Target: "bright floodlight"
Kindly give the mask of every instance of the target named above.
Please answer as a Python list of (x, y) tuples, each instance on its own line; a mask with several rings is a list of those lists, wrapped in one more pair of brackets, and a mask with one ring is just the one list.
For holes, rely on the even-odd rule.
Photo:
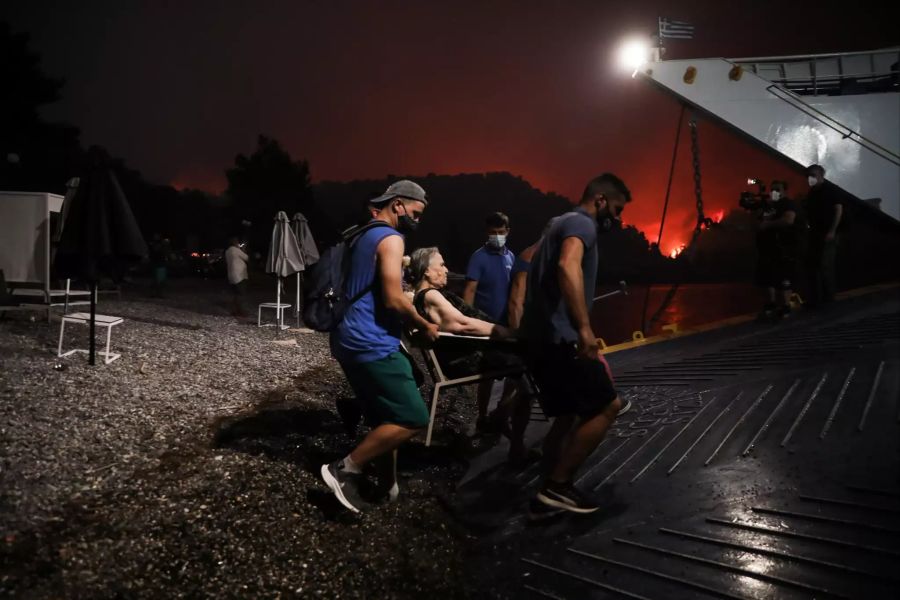
[(619, 64), (625, 69), (635, 72), (639, 70), (649, 59), (650, 55), (650, 46), (647, 41), (639, 40), (631, 40), (624, 43), (619, 50)]

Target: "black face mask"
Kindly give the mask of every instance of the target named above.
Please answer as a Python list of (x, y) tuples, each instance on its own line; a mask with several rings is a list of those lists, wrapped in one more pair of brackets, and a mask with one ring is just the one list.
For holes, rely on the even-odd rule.
[(617, 227), (621, 222), (618, 218), (613, 216), (609, 210), (609, 204), (605, 208), (601, 209), (598, 207), (596, 219), (599, 231), (602, 233), (608, 232)]
[(419, 223), (412, 218), (408, 215), (405, 214), (398, 217), (398, 225), (397, 229), (402, 233), (411, 233), (415, 232), (418, 227)]

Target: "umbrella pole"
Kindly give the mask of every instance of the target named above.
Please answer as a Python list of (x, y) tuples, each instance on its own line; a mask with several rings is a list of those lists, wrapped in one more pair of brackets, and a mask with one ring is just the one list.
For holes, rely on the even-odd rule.
[(277, 280), (276, 289), (276, 303), (277, 327), (280, 331), (282, 324), (283, 312), (280, 305), (281, 287), (281, 279), (279, 275), (276, 275), (276, 282)]
[(95, 333), (96, 301), (97, 282), (92, 282), (91, 285), (90, 304), (89, 341), (89, 365), (95, 365), (95, 354), (96, 350)]
[(300, 272), (297, 272), (296, 283), (296, 296), (295, 307), (296, 325), (298, 329), (300, 326), (300, 298), (301, 276)]

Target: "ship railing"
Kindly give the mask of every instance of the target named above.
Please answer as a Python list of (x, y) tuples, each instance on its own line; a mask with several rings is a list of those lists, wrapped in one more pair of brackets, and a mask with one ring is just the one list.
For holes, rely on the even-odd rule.
[(729, 59), (732, 63), (737, 64), (759, 76), (801, 95), (841, 95), (896, 91), (900, 90), (900, 47), (872, 51), (840, 53), (743, 58)]

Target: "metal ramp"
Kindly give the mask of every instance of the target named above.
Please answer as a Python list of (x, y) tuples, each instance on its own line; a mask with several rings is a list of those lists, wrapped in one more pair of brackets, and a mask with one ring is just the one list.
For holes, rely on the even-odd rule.
[(802, 56), (735, 59), (704, 59), (649, 62), (640, 73), (684, 101), (707, 112), (802, 167), (817, 163), (827, 168), (827, 178), (860, 200), (877, 202), (883, 212), (900, 221), (900, 83), (897, 66), (900, 48), (872, 52)]
[[(533, 552), (522, 559), (525, 588), (538, 596), (562, 598), (632, 597), (637, 598), (869, 598), (896, 597), (900, 590), (900, 491), (898, 449), (900, 426), (900, 362), (895, 315), (884, 315), (895, 324), (885, 336), (859, 348), (841, 347), (839, 360), (826, 349), (813, 350), (801, 367), (747, 373), (729, 386), (702, 390), (686, 390), (663, 386), (635, 386), (631, 391), (640, 402), (641, 412), (617, 425), (584, 472), (578, 484), (597, 493), (613, 485), (628, 506), (629, 522), (581, 536), (554, 550)], [(860, 325), (874, 322), (875, 317), (859, 320)], [(693, 380), (692, 386), (702, 387), (706, 381)]]
[(580, 472), (578, 484), (607, 502), (602, 514), (582, 518), (566, 516), (540, 524), (528, 524), (523, 512), (541, 477), (537, 466), (508, 477), (496, 472), (473, 478), (460, 492), (462, 521), (492, 523), (488, 543), (506, 547), (492, 572), (510, 597), (583, 598), (883, 598), (900, 596), (900, 411), (900, 300), (892, 290), (878, 299), (846, 301), (837, 313), (800, 317), (776, 327), (755, 323), (611, 355), (614, 371), (648, 379), (622, 391), (635, 401), (635, 408), (620, 419)]

